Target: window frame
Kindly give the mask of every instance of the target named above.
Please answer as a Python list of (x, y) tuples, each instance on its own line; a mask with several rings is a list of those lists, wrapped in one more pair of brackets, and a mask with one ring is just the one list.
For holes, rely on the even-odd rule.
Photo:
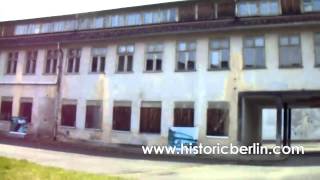
[[(161, 129), (162, 111), (162, 105), (161, 101), (142, 101), (141, 104), (140, 109), (139, 126), (139, 133), (142, 134), (151, 134), (160, 135), (161, 133)], [(157, 126), (159, 126), (157, 130), (151, 129), (147, 129), (151, 127), (144, 129), (143, 122), (145, 122), (149, 123), (147, 126), (151, 126), (150, 125), (150, 123), (155, 123), (155, 122), (149, 120), (143, 120), (143, 118), (142, 114), (143, 108), (147, 109), (147, 108), (155, 110), (155, 109), (160, 110), (160, 115)]]
[[(303, 68), (302, 50), (301, 35), (302, 34), (296, 33), (291, 33), (289, 34), (279, 34), (278, 37), (278, 57), (279, 59), (278, 64), (279, 62), (278, 68), (281, 69), (298, 69)], [(300, 56), (299, 59), (300, 64), (296, 66), (285, 66), (281, 65), (281, 47), (297, 47), (293, 45), (289, 45), (290, 38), (294, 36), (297, 36), (299, 40), (299, 44), (298, 47), (300, 52), (299, 55)], [(287, 37), (288, 39), (288, 45), (285, 46), (281, 45), (281, 38), (283, 37)]]
[[(175, 68), (175, 72), (196, 72), (197, 70), (197, 44), (198, 46), (197, 40), (181, 40), (176, 42), (176, 57)], [(188, 58), (190, 55), (190, 53), (194, 53), (195, 57), (194, 62), (194, 69), (189, 69), (188, 67), (188, 63), (189, 61), (192, 62), (192, 60), (186, 60), (185, 64), (183, 65), (185, 66), (184, 69), (179, 69), (179, 64), (180, 53), (188, 53)], [(186, 50), (179, 50), (179, 47), (180, 43), (186, 43)], [(195, 48), (193, 49), (188, 49), (193, 42), (195, 46)]]
[[(19, 56), (19, 51), (11, 51), (7, 53), (7, 57), (5, 69), (5, 75), (16, 75), (17, 71)], [(10, 70), (8, 73), (9, 65), (10, 63)], [(11, 58), (10, 59), (10, 54), (12, 54)]]
[[(130, 101), (115, 101), (113, 102), (112, 117), (112, 131), (125, 132), (131, 132), (132, 115), (133, 111), (132, 110), (132, 102)], [(116, 125), (116, 122), (119, 121), (114, 118), (116, 118), (115, 113), (115, 108), (118, 108), (116, 107), (121, 108), (128, 108), (130, 115), (129, 119), (126, 120), (129, 121), (128, 127), (124, 128), (121, 128)]]
[[(179, 101), (174, 103), (173, 118), (173, 127), (195, 127), (195, 115), (196, 117), (195, 110), (195, 103), (192, 101)], [(192, 117), (192, 126), (187, 125), (187, 126), (184, 125), (182, 126), (178, 124), (185, 123), (187, 122), (180, 122), (181, 119), (176, 119), (179, 118), (175, 116), (177, 111), (176, 110), (184, 111), (189, 110), (193, 110), (191, 112), (193, 116)], [(182, 112), (184, 113), (186, 112)], [(188, 113), (190, 113), (189, 111)]]
[[(209, 101), (207, 105), (206, 114), (206, 137), (224, 138), (229, 138), (230, 128), (230, 105), (228, 102), (220, 101)], [(223, 128), (225, 132), (224, 133), (223, 135), (215, 134), (207, 134), (209, 133), (208, 130), (209, 120), (208, 118), (209, 114), (209, 110), (213, 110), (212, 109), (219, 111), (226, 111), (224, 112), (226, 115), (226, 119), (224, 119), (225, 121), (223, 122), (224, 126)]]
[[(300, 0), (301, 10), (302, 13), (315, 13), (320, 12), (320, 7), (319, 10), (314, 10), (314, 8), (315, 7), (311, 6), (312, 9), (313, 10), (307, 11), (305, 9), (305, 2), (304, 1), (306, 0)], [(311, 5), (312, 5), (313, 2), (317, 0), (309, 0), (311, 1)]]
[[(242, 18), (251, 17), (265, 17), (274, 16), (278, 16), (282, 14), (282, 9), (280, 0), (271, 0), (255, 1), (245, 0), (241, 0), (239, 1), (238, 1), (235, 7), (236, 11), (235, 15), (238, 17)], [(273, 14), (262, 14), (261, 11), (261, 5), (263, 2), (264, 1), (269, 2), (274, 1), (278, 2), (277, 3), (278, 8), (277, 13)], [(257, 13), (252, 15), (240, 15), (240, 4), (245, 3), (249, 3), (251, 2), (256, 5)]]
[[(9, 121), (10, 121), (10, 117), (12, 117), (13, 113), (12, 115), (13, 111), (13, 97), (6, 97), (2, 96), (0, 99), (1, 99), (0, 104), (0, 113), (1, 117), (0, 115), (0, 120)], [(10, 106), (11, 111), (7, 118), (9, 119), (2, 119), (2, 111), (4, 107), (3, 108), (3, 103), (7, 102), (5, 103), (12, 103), (10, 104), (11, 108)]]
[[(152, 43), (147, 43), (146, 46), (145, 50), (144, 67), (144, 72), (147, 73), (158, 73), (163, 71), (163, 64), (164, 48), (164, 44), (161, 42), (154, 42)], [(153, 65), (152, 70), (147, 70), (147, 62), (149, 55), (152, 55), (152, 59)], [(156, 55), (158, 55), (162, 58), (160, 58), (161, 64), (161, 69), (159, 70), (157, 70), (157, 60)], [(161, 50), (157, 50), (149, 51), (149, 47), (152, 46), (160, 46), (161, 48)]]
[[(102, 130), (103, 116), (103, 106), (102, 101), (98, 100), (88, 100), (86, 101), (86, 105), (85, 122), (85, 129)], [(88, 127), (87, 117), (88, 113), (88, 107), (89, 107), (92, 106), (98, 107), (99, 111), (99, 116), (98, 114), (99, 118), (98, 116), (99, 125), (98, 126), (100, 127)]]
[[(320, 50), (319, 52), (319, 56), (317, 61), (317, 53), (316, 46), (319, 46), (319, 51), (320, 49), (320, 32), (316, 32), (314, 33), (313, 34), (313, 38), (314, 44), (313, 42), (314, 46), (314, 67), (318, 68), (319, 66), (320, 68)], [(316, 36), (318, 35), (319, 37), (319, 42), (316, 41)]]
[[(252, 70), (265, 69), (267, 68), (266, 63), (266, 40), (264, 35), (251, 35), (249, 36), (243, 36), (242, 41), (242, 50), (243, 70)], [(254, 58), (255, 62), (254, 67), (246, 67), (246, 63), (245, 54), (246, 48), (255, 48), (253, 49), (257, 50), (257, 48), (263, 48), (263, 55), (264, 59), (263, 60), (264, 62), (262, 66), (257, 66), (257, 60), (255, 59)], [(256, 41), (257, 38), (263, 38), (263, 47), (257, 46), (255, 41)], [(248, 39), (252, 39), (254, 43), (252, 47), (247, 47), (246, 44), (246, 40), (250, 40)]]
[[(213, 38), (209, 39), (208, 50), (209, 48), (208, 57), (208, 71), (217, 71), (222, 70), (220, 71), (226, 70), (230, 70), (230, 63), (231, 59), (230, 52), (230, 38), (226, 37), (219, 37), (217, 38)], [(228, 50), (228, 67), (222, 67), (221, 64), (224, 61), (220, 61), (220, 67), (214, 68), (211, 67), (212, 63), (211, 64), (212, 60), (211, 53), (213, 51), (221, 51), (223, 50)], [(220, 45), (221, 41), (227, 41), (228, 43), (228, 48), (224, 48), (219, 45), (219, 47), (220, 48), (215, 48), (211, 46), (211, 45), (213, 41), (219, 41), (219, 43)]]
[[(107, 48), (101, 47), (95, 47), (91, 48), (90, 64), (89, 69), (89, 74), (105, 74), (106, 72), (107, 52)], [(92, 66), (93, 66), (93, 62), (94, 58), (97, 58), (97, 70), (95, 71), (93, 71)], [(103, 70), (102, 72), (101, 70), (102, 64), (102, 59), (104, 59)], [(94, 53), (95, 50), (100, 51), (102, 52), (100, 52)]]
[[(25, 76), (26, 75), (35, 75), (36, 73), (37, 66), (37, 62), (39, 51), (37, 50), (27, 50), (25, 54), (24, 71), (23, 70)], [(31, 53), (31, 56), (29, 56), (29, 53)]]
[[(58, 49), (53, 48), (51, 49), (47, 49), (46, 52), (45, 60), (43, 70), (43, 75), (56, 75), (58, 71), (59, 62), (59, 58), (60, 54)], [(49, 72), (47, 72), (47, 69), (48, 61), (50, 61), (49, 70)], [(49, 58), (49, 51), (51, 51), (53, 55), (52, 54)], [(54, 63), (54, 60), (56, 60), (56, 66)], [(55, 65), (55, 67), (53, 66)], [(56, 72), (53, 72), (54, 71)]]
[[(76, 128), (77, 124), (77, 116), (78, 102), (77, 100), (73, 100), (69, 99), (71, 100), (64, 99), (61, 105), (61, 115), (59, 125), (66, 128)], [(63, 111), (63, 106), (75, 106), (75, 111), (73, 125), (71, 126), (64, 124), (63, 123), (63, 117), (62, 119)]]
[[(67, 51), (65, 70), (65, 74), (68, 75), (76, 75), (80, 74), (81, 68), (81, 62), (82, 52), (82, 48), (69, 48)], [(71, 62), (69, 62), (71, 58), (73, 59), (72, 64), (72, 69), (70, 73), (69, 71), (69, 63)], [(78, 72), (76, 72), (77, 66), (77, 59), (79, 59), (79, 67)], [(72, 50), (76, 51), (76, 54), (74, 55), (70, 55), (70, 53)]]
[[(119, 74), (123, 74), (130, 73), (130, 74), (134, 72), (134, 60), (135, 48), (135, 44), (133, 43), (129, 43), (127, 44), (122, 44), (117, 46), (117, 60), (115, 64), (116, 64), (116, 69), (115, 73)], [(123, 56), (124, 56), (124, 64), (123, 71), (120, 71), (119, 69), (119, 65), (120, 57)], [(132, 65), (131, 70), (128, 70), (129, 55), (130, 56), (132, 56)], [(120, 48), (123, 47), (125, 48), (125, 52), (120, 52)], [(133, 51), (128, 50), (128, 47), (133, 47)]]

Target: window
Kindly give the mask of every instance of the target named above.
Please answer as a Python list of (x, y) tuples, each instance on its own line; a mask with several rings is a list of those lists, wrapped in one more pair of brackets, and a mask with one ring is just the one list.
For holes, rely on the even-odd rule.
[(54, 26), (54, 24), (52, 23), (45, 23), (41, 25), (40, 33), (41, 32), (42, 33), (46, 33), (53, 32)]
[(80, 66), (81, 50), (82, 49), (69, 49), (68, 53), (67, 68), (67, 73), (79, 73)]
[(94, 23), (92, 28), (103, 28), (104, 26), (104, 21), (105, 21), (103, 17), (97, 17), (95, 18), (94, 19)]
[(19, 117), (20, 116), (26, 118), (26, 121), (30, 123), (32, 120), (32, 98), (21, 98), (20, 103)]
[(62, 105), (61, 112), (61, 124), (62, 126), (66, 126), (75, 127), (76, 117), (77, 102), (74, 100), (65, 100)]
[(320, 33), (316, 33), (314, 37), (315, 38), (314, 42), (315, 46), (314, 44), (315, 52), (315, 64), (316, 66), (320, 66)]
[(114, 102), (113, 115), (113, 130), (126, 131), (130, 131), (131, 117), (131, 102), (121, 101), (116, 101), (118, 102)]
[(194, 127), (194, 107), (193, 102), (177, 102), (176, 104), (175, 102), (174, 117), (174, 126), (177, 127)]
[(54, 27), (53, 31), (56, 32), (61, 32), (65, 30), (65, 29), (64, 25), (65, 27), (65, 22), (64, 21), (60, 21), (58, 22), (54, 22), (53, 25)]
[(17, 25), (15, 28), (15, 35), (21, 35), (26, 34), (28, 29), (28, 25)]
[(64, 31), (71, 31), (75, 30), (77, 25), (77, 21), (75, 20), (67, 20), (69, 21), (64, 21)]
[(267, 0), (255, 1), (246, 0), (238, 2), (237, 7), (237, 12), (238, 16), (242, 17), (249, 16), (267, 16), (276, 15), (280, 14), (280, 8), (278, 0)]
[(207, 133), (205, 133), (209, 136), (226, 136), (228, 135), (228, 131), (229, 111), (229, 107), (228, 103), (222, 102), (209, 102), (207, 112)]
[(17, 66), (18, 56), (18, 52), (9, 52), (8, 55), (8, 57), (6, 69), (6, 74), (15, 74), (16, 72)]
[(265, 50), (264, 45), (265, 47), (264, 37), (259, 36), (257, 37), (248, 37), (244, 39), (244, 52), (243, 50), (244, 56), (243, 54), (244, 62), (244, 68), (264, 68), (265, 66)]
[(127, 23), (126, 25), (130, 26), (135, 25), (140, 25), (142, 21), (141, 20), (141, 15), (138, 13), (130, 13), (132, 14), (128, 14), (126, 17)]
[(25, 71), (26, 74), (35, 74), (36, 66), (38, 52), (35, 50), (31, 51), (28, 51), (26, 56)]
[(140, 114), (140, 132), (143, 133), (160, 133), (161, 129), (161, 102), (142, 102)]
[(112, 15), (111, 18), (111, 27), (115, 27), (124, 26), (125, 24), (125, 16), (123, 15)]
[(229, 67), (229, 61), (230, 57), (229, 50), (229, 39), (216, 39), (210, 41), (210, 53), (209, 58), (210, 60), (209, 65), (209, 69), (228, 69)]
[(86, 110), (86, 115), (85, 128), (96, 129), (101, 129), (102, 121), (102, 113), (101, 102), (99, 101), (87, 101)]
[(155, 72), (156, 71), (161, 71), (162, 69), (162, 62), (163, 46), (164, 45), (160, 44), (154, 43), (156, 44), (149, 44), (147, 47), (146, 61), (145, 66), (145, 70), (147, 71), (151, 71)]
[(106, 57), (107, 49), (105, 48), (93, 48), (92, 51), (92, 60), (91, 65), (90, 72), (95, 73), (104, 73), (105, 71)]
[(120, 45), (122, 46), (118, 46), (118, 63), (117, 72), (132, 72), (133, 70), (133, 61), (134, 45)]
[(196, 63), (195, 65), (196, 57), (196, 42), (194, 41), (188, 42), (184, 41), (177, 43), (177, 59), (178, 57), (177, 64), (177, 68), (176, 66), (177, 71), (195, 71), (196, 69)]
[(0, 120), (5, 120), (10, 121), (10, 119), (12, 115), (12, 104), (13, 102), (11, 97), (2, 97), (1, 102), (0, 116)]
[(320, 0), (303, 0), (303, 8), (304, 12), (309, 12), (320, 11)]
[(175, 22), (177, 19), (177, 13), (178, 15), (177, 9), (173, 8), (171, 9), (167, 9), (161, 10), (161, 20), (159, 21), (164, 22)]
[(47, 55), (45, 65), (45, 74), (56, 74), (58, 62), (59, 51), (56, 49), (49, 49), (51, 50), (47, 50)]
[(284, 36), (280, 36), (279, 40), (280, 48), (279, 52), (280, 54), (280, 65), (278, 66), (283, 67), (301, 67), (302, 65), (302, 58), (300, 44), (300, 39), (299, 35), (286, 35)]

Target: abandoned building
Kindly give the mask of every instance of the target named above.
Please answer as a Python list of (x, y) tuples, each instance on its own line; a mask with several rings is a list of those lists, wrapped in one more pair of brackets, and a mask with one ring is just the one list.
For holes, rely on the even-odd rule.
[(199, 127), (199, 142), (205, 144), (250, 144), (256, 142), (271, 141), (277, 144), (289, 145), (295, 141), (320, 141), (320, 45), (320, 0), (196, 0), (174, 2), (60, 16), (23, 20), (0, 22), (0, 128), (2, 132), (10, 132), (10, 117), (22, 116), (26, 118), (28, 125), (27, 134), (39, 137), (56, 137), (62, 141), (83, 141), (103, 145), (112, 144), (163, 145), (168, 143), (168, 130), (172, 127)]

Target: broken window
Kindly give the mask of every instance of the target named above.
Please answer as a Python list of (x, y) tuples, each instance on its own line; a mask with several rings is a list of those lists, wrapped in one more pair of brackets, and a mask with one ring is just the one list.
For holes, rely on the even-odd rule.
[(315, 39), (314, 40), (315, 56), (315, 64), (316, 66), (320, 66), (320, 33), (316, 33), (314, 36)]
[(122, 45), (118, 47), (118, 63), (117, 72), (132, 72), (133, 70), (133, 59), (134, 49), (134, 45)]
[(209, 102), (207, 112), (207, 133), (205, 133), (209, 136), (227, 136), (228, 134), (228, 130), (229, 112), (229, 108), (228, 103), (224, 102)]
[(69, 49), (67, 59), (67, 73), (79, 73), (80, 66), (81, 50), (82, 49)]
[(177, 44), (178, 48), (177, 46), (177, 67), (176, 66), (177, 71), (195, 71), (196, 69), (196, 43), (197, 42), (193, 41), (186, 42), (188, 41), (182, 41)]
[(239, 1), (237, 4), (237, 15), (241, 17), (250, 16), (264, 16), (277, 15), (280, 13), (279, 2), (278, 0), (264, 0), (258, 1), (242, 0), (244, 1)]
[(131, 102), (123, 101), (116, 101), (115, 103), (114, 101), (113, 114), (113, 130), (126, 131), (130, 131), (131, 121)]
[(140, 132), (143, 133), (160, 133), (161, 129), (161, 102), (142, 102), (140, 114)]
[(37, 50), (31, 50), (33, 51), (28, 51), (26, 56), (25, 71), (26, 74), (35, 74), (36, 67), (37, 57), (38, 53)]
[(29, 124), (32, 120), (32, 98), (21, 98), (20, 103), (20, 105), (19, 116), (25, 118), (28, 123), (29, 121)]
[(61, 125), (64, 126), (75, 127), (76, 117), (77, 102), (74, 100), (65, 100), (62, 105), (61, 110)]
[(8, 57), (6, 69), (6, 74), (15, 74), (16, 72), (17, 66), (18, 56), (18, 52), (9, 52), (8, 55)]
[(102, 123), (102, 113), (101, 102), (99, 101), (87, 101), (86, 110), (86, 115), (85, 128), (94, 129), (101, 129)]
[(260, 36), (256, 36), (258, 37), (248, 37), (244, 39), (244, 52), (243, 50), (244, 56), (243, 54), (244, 62), (244, 68), (264, 68), (265, 66), (265, 42), (264, 37)]
[(223, 39), (215, 39), (210, 41), (210, 46), (209, 69), (213, 70), (216, 69), (228, 69), (229, 67), (229, 61), (230, 57), (229, 52), (229, 39), (225, 38)]
[(104, 73), (105, 71), (106, 57), (107, 49), (105, 48), (93, 48), (92, 51), (92, 57), (91, 68), (90, 72), (95, 73)]
[(278, 66), (283, 67), (301, 67), (302, 65), (302, 59), (300, 43), (300, 39), (299, 35), (283, 35), (285, 36), (280, 36), (279, 40), (280, 48), (279, 52), (280, 54), (280, 65)]
[(47, 55), (45, 65), (45, 69), (44, 73), (47, 74), (56, 74), (58, 62), (59, 51), (56, 49), (49, 49), (51, 50), (47, 50)]
[(192, 102), (177, 102), (175, 103), (174, 116), (174, 126), (177, 127), (194, 127), (194, 103)]
[(303, 0), (303, 8), (304, 12), (309, 12), (320, 11), (320, 0)]
[(162, 69), (162, 59), (163, 49), (163, 45), (158, 43), (153, 43), (155, 44), (149, 44), (147, 47), (147, 52), (145, 66), (145, 70), (151, 72), (161, 71)]
[(12, 104), (13, 102), (11, 97), (2, 97), (1, 100), (0, 118), (0, 120), (5, 120), (10, 121), (10, 119), (12, 115)]

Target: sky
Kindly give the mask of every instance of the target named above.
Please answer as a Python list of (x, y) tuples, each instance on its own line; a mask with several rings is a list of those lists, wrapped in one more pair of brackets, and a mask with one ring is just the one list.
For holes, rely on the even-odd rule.
[(71, 14), (85, 12), (104, 10), (125, 7), (136, 6), (150, 4), (154, 4), (158, 3), (167, 2), (178, 1), (176, 0), (2, 0), (0, 7), (0, 21), (5, 21), (26, 19), (51, 16)]

